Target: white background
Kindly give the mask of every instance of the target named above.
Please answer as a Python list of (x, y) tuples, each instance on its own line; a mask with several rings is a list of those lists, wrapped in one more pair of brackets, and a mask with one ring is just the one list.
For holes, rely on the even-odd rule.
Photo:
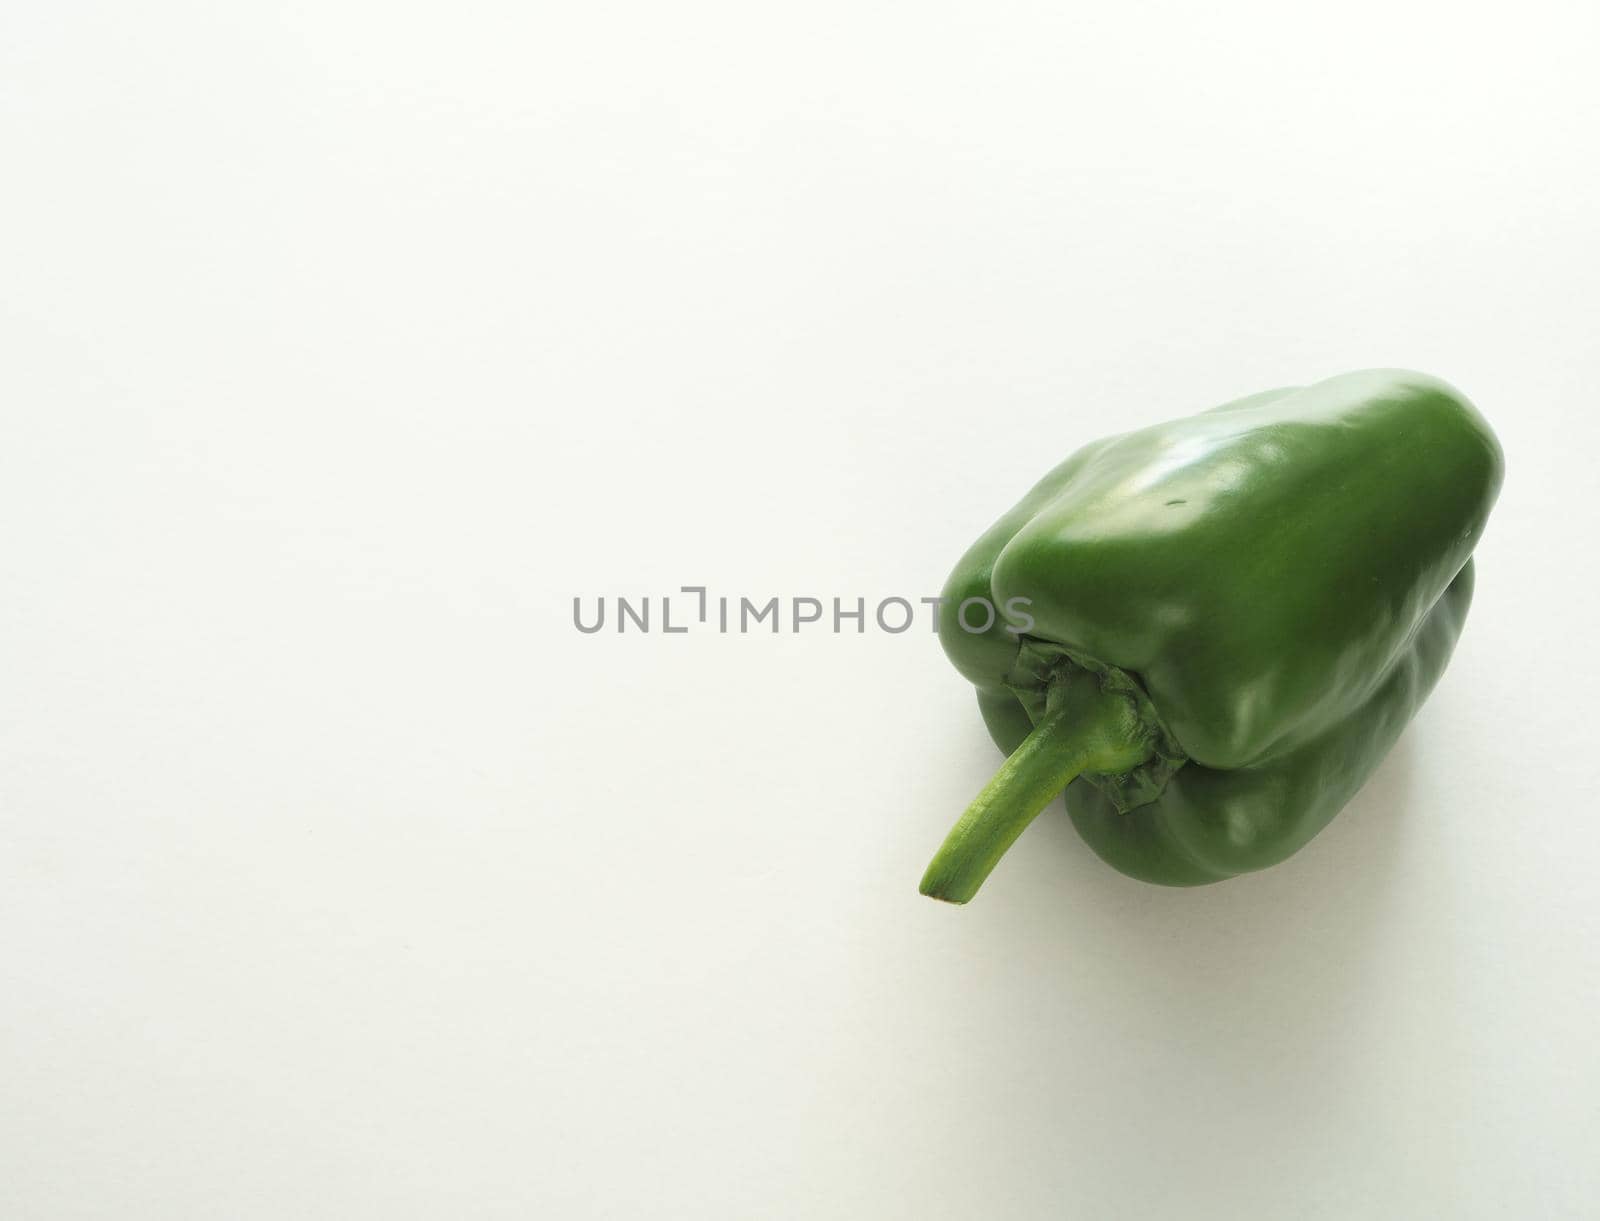
[[(0, 513), (0, 1213), (9, 1221), (76, 1218), (1579, 1218), (1600, 1209), (1600, 844), (1594, 740), (1596, 387), (1600, 385), (1600, 20), (1592, 3), (1296, 5), (203, 4), (11, 4), (0, 49)], [(1310, 848), (1271, 872), (1191, 892), (1142, 886), (1098, 863), (1058, 812), (1039, 820), (968, 909), (919, 899), (915, 882), (949, 824), (999, 760), (932, 635), (579, 635), (573, 595), (931, 596), (967, 543), (1051, 464), (1092, 437), (1355, 367), (1397, 364), (1446, 376), (1476, 400), (1505, 443), (1509, 478), (1481, 549), (1478, 603), (1439, 690), (1365, 791)]]

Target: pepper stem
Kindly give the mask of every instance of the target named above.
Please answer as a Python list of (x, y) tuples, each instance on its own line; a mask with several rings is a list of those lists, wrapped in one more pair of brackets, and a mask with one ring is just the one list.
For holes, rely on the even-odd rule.
[(1102, 691), (1094, 678), (1085, 675), (1050, 690), (1044, 715), (957, 821), (926, 871), (919, 887), (923, 895), (960, 905), (969, 901), (1028, 824), (1082, 772), (1124, 772), (1147, 760), (1154, 751), (1150, 735), (1127, 696)]

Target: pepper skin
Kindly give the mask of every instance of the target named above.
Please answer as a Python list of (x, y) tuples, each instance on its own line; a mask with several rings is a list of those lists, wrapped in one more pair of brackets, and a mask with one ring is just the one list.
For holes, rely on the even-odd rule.
[[(1244, 398), (1198, 415), (1094, 442), (1060, 464), (966, 553), (946, 585), (940, 639), (956, 668), (976, 686), (984, 722), (1010, 759), (956, 826), (923, 880), (924, 894), (964, 903), (1022, 829), (1064, 786), (1069, 815), (1083, 838), (1107, 863), (1136, 878), (1175, 886), (1212, 882), (1281, 862), (1322, 829), (1375, 769), (1444, 671), (1474, 589), (1471, 557), (1503, 478), (1499, 444), (1475, 409), (1451, 386), (1416, 372), (1374, 369)], [(1001, 615), (983, 632), (969, 632), (954, 610), (970, 599), (1027, 610), (1031, 627)]]

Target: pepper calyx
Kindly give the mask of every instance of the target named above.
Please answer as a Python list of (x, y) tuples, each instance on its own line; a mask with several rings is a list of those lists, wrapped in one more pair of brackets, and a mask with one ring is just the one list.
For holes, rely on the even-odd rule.
[(1101, 791), (1122, 815), (1159, 799), (1171, 776), (1190, 760), (1166, 726), (1140, 681), (1131, 673), (1051, 641), (1025, 636), (1019, 638), (1019, 651), (1004, 684), (1020, 702), (1033, 724), (1039, 724), (1063, 689), (1072, 683), (1095, 682), (1101, 691), (1125, 698), (1148, 737), (1151, 752), (1148, 758), (1127, 771), (1118, 773), (1085, 771), (1081, 777)]

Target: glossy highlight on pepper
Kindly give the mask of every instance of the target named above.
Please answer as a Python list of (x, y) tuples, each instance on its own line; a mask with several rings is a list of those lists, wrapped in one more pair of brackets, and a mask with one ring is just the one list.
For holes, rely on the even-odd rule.
[(1502, 451), (1483, 418), (1459, 392), (1437, 379), (1404, 370), (1367, 370), (1244, 398), (1198, 415), (1093, 442), (1054, 469), (969, 549), (945, 585), (948, 600), (1026, 598), (1035, 625), (1021, 637), (999, 625), (981, 635), (941, 622), (941, 643), (958, 670), (975, 685), (985, 725), (1009, 759), (953, 828), (921, 883), (924, 895), (965, 903), (1032, 818), (1064, 790), (1071, 820), (1090, 847), (1115, 868), (1144, 881), (1183, 886), (1217, 881), (1280, 862), (1321, 831), (1375, 769), (1442, 674), (1464, 621), (1473, 591), (1472, 554), (1502, 483)]

